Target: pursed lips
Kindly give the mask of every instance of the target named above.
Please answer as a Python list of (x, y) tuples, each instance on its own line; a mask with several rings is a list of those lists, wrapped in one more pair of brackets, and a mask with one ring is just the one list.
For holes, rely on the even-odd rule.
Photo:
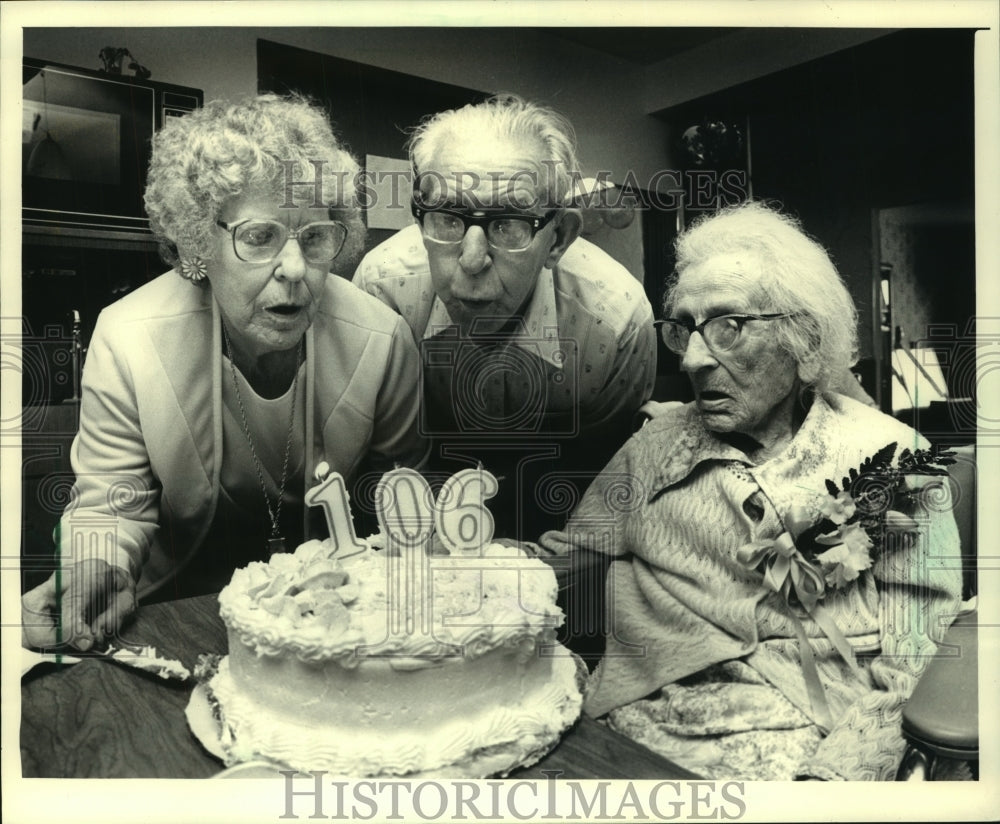
[(719, 404), (731, 399), (730, 395), (722, 391), (711, 389), (704, 389), (702, 390), (697, 390), (696, 394), (699, 404), (708, 404), (710, 405)]
[(492, 305), (494, 301), (492, 299), (476, 298), (468, 298), (458, 297), (453, 295), (452, 299), (457, 303), (469, 310), (480, 311)]

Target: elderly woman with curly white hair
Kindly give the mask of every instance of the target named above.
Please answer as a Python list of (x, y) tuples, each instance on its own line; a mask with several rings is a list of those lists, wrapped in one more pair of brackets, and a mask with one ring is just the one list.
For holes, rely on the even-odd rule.
[(303, 499), (320, 461), (344, 476), (348, 485), (363, 472), (421, 463), (426, 448), (417, 434), (419, 358), (407, 327), (395, 313), (336, 274), (352, 271), (365, 235), (353, 188), (358, 165), (335, 137), (326, 114), (303, 99), (263, 95), (240, 103), (216, 101), (182, 118), (171, 119), (155, 137), (145, 199), (152, 227), (174, 268), (102, 311), (94, 333), (84, 368), (80, 428), (71, 453), (76, 478), (71, 501), (55, 533), (60, 571), (22, 598), (26, 645), (49, 646), (61, 642), (84, 650), (116, 630), (141, 598), (175, 597), (219, 590), (236, 567), (294, 546), (308, 534), (309, 510)]
[(589, 489), (564, 531), (545, 533), (539, 542), (549, 554), (596, 552), (612, 557), (606, 581), (606, 648), (586, 690), (585, 712), (703, 776), (722, 779), (892, 779), (903, 752), (900, 711), (955, 612), (961, 592), (957, 533), (944, 485), (932, 483), (948, 462), (906, 425), (830, 389), (832, 377), (845, 373), (855, 357), (856, 311), (824, 248), (803, 233), (795, 220), (754, 201), (704, 218), (679, 237), (676, 276), (666, 299), (667, 320), (661, 322), (664, 343), (681, 357), (696, 399), (653, 418), (628, 441)]

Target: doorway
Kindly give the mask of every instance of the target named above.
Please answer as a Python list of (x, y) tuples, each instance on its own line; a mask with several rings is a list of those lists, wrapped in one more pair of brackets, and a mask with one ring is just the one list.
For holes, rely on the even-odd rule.
[(975, 228), (973, 207), (949, 202), (928, 202), (876, 210), (873, 217), (878, 253), (873, 293), (879, 309), (873, 320), (874, 346), (882, 377), (878, 399), (883, 410), (914, 427), (931, 441), (952, 444), (974, 442), (976, 430), (976, 349)]

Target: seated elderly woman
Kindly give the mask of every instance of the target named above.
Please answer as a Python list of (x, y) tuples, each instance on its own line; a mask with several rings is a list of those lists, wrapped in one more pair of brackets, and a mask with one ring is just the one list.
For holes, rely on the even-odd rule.
[(960, 595), (957, 530), (940, 477), (950, 458), (935, 452), (910, 428), (863, 404), (828, 390), (830, 380), (854, 362), (856, 311), (825, 250), (801, 232), (795, 221), (761, 204), (748, 203), (705, 218), (677, 240), (677, 278), (668, 294), (662, 332), (666, 345), (680, 355), (696, 399), (653, 418), (628, 441), (584, 495), (565, 531), (545, 533), (539, 542), (548, 553), (599, 552), (612, 557), (606, 583), (607, 636), (605, 652), (588, 685), (584, 711), (704, 777), (747, 780), (836, 779), (891, 780), (902, 755), (901, 710), (957, 609)]
[(79, 432), (71, 452), (76, 479), (70, 503), (55, 533), (61, 570), (22, 598), (25, 644), (50, 647), (58, 640), (84, 650), (118, 628), (138, 599), (174, 597), (219, 590), (237, 567), (302, 542), (315, 511), (304, 505), (304, 495), (322, 461), (350, 482), (364, 472), (422, 463), (425, 447), (417, 432), (419, 358), (407, 326), (393, 311), (330, 271), (350, 272), (362, 248), (364, 231), (352, 185), (359, 166), (337, 141), (325, 113), (301, 99), (263, 95), (238, 104), (216, 101), (182, 118), (169, 120), (155, 138), (144, 202), (172, 269), (104, 310), (96, 325), (84, 369)]

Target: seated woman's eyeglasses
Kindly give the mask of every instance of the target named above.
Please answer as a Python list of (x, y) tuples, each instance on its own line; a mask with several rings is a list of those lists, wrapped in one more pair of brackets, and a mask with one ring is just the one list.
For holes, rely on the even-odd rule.
[(509, 211), (463, 210), (448, 208), (427, 209), (413, 201), (411, 207), (414, 216), (420, 224), (426, 237), (435, 242), (443, 244), (457, 244), (461, 242), (470, 226), (477, 226), (483, 229), (489, 245), (497, 249), (510, 252), (523, 251), (530, 246), (536, 234), (558, 214), (559, 210), (554, 209), (541, 216)]
[(654, 321), (654, 325), (660, 326), (660, 331), (664, 344), (673, 352), (680, 355), (685, 354), (692, 334), (696, 332), (701, 334), (707, 346), (714, 352), (724, 352), (734, 347), (739, 339), (745, 324), (749, 321), (763, 321), (791, 317), (787, 312), (778, 314), (729, 314), (712, 317), (696, 325), (692, 319), (667, 319)]
[(217, 225), (231, 233), (234, 252), (240, 260), (253, 263), (268, 263), (276, 259), (289, 239), (297, 239), (304, 257), (310, 264), (319, 265), (326, 264), (335, 259), (342, 249), (348, 233), (347, 226), (337, 221), (322, 221), (310, 223), (296, 230), (291, 230), (284, 224), (277, 220), (249, 219), (231, 224), (216, 220)]

